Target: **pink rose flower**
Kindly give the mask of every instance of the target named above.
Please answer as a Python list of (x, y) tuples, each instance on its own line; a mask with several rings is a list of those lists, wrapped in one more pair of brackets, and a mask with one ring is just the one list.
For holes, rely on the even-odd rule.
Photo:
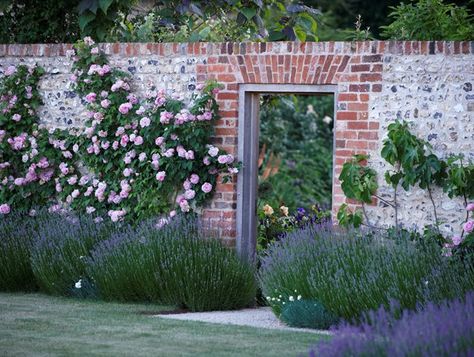
[(0, 205), (0, 214), (1, 214), (5, 215), (10, 213), (11, 211), (11, 210), (10, 206), (6, 203)]
[(208, 151), (208, 153), (211, 157), (215, 157), (218, 154), (219, 150), (217, 147), (211, 146)]
[(463, 239), (459, 236), (453, 236), (452, 239), (453, 244), (456, 246), (457, 246), (461, 243)]
[(190, 200), (194, 198), (196, 193), (195, 192), (194, 190), (190, 189), (189, 189), (185, 191), (184, 197), (188, 200)]
[(179, 203), (179, 205), (181, 209), (182, 212), (188, 212), (190, 211), (190, 207), (188, 201), (184, 199), (182, 199)]
[(166, 172), (164, 171), (159, 171), (156, 175), (156, 179), (161, 182), (163, 182), (166, 176)]
[(185, 190), (189, 190), (191, 187), (191, 182), (189, 180), (185, 180), (183, 183), (183, 187)]
[(111, 102), (109, 99), (105, 99), (101, 101), (101, 106), (104, 108), (108, 108), (110, 106)]
[(93, 103), (96, 99), (97, 96), (96, 93), (92, 92), (88, 94), (87, 94), (85, 98), (85, 100), (89, 103)]
[(466, 210), (469, 211), (474, 211), (474, 203), (469, 203), (468, 205), (467, 203)]
[(132, 108), (132, 104), (127, 102), (128, 103), (124, 103), (119, 106), (119, 112), (124, 115), (126, 115)]
[(12, 66), (7, 67), (7, 68), (4, 73), (5, 76), (9, 76), (13, 75), (16, 71), (16, 67), (12, 65)]
[(160, 137), (162, 136), (158, 137), (155, 139), (155, 143), (157, 146), (161, 146), (164, 142), (164, 137)]
[(143, 117), (140, 121), (140, 126), (143, 128), (148, 127), (151, 123), (151, 122), (150, 118), (146, 117)]
[(199, 181), (199, 176), (196, 174), (192, 174), (190, 177), (190, 182), (193, 184), (197, 184)]
[(463, 228), (466, 233), (471, 233), (474, 229), (474, 221), (469, 221), (464, 224)]
[(207, 182), (205, 182), (201, 187), (201, 188), (204, 193), (208, 193), (211, 192), (212, 188), (213, 188), (211, 184)]
[(144, 140), (143, 141), (143, 137), (139, 136), (136, 136), (134, 140), (134, 144), (138, 146), (143, 144)]

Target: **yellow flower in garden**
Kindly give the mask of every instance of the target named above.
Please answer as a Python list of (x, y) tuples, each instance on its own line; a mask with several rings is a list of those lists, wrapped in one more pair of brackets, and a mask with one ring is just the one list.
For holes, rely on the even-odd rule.
[(267, 216), (271, 216), (274, 212), (273, 208), (270, 205), (266, 204), (263, 208), (264, 214)]
[(288, 216), (289, 211), (288, 207), (284, 206), (281, 206), (280, 209), (281, 213), (285, 216)]

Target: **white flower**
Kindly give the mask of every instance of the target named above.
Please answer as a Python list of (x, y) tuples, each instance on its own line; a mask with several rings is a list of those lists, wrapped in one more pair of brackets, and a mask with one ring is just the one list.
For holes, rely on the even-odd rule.
[(79, 279), (79, 281), (75, 283), (75, 288), (80, 289), (82, 286), (82, 279)]
[(298, 295), (297, 298), (297, 300), (301, 300), (302, 296), (300, 295)]
[(293, 296), (289, 296), (289, 301), (294, 301), (295, 300)]
[(270, 298), (272, 297), (268, 296), (265, 298), (269, 301), (272, 299)]

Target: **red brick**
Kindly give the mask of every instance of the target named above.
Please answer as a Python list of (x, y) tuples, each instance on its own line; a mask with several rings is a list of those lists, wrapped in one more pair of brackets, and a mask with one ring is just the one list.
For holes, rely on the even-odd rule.
[(378, 134), (377, 132), (367, 131), (366, 132), (362, 131), (358, 133), (358, 138), (360, 139), (373, 140), (377, 140), (378, 138)]
[(336, 115), (337, 120), (357, 120), (357, 112), (350, 112), (338, 111)]
[(363, 121), (351, 121), (347, 123), (347, 128), (350, 129), (354, 129), (359, 130), (363, 129), (364, 130), (368, 129), (368, 123)]
[(367, 111), (368, 109), (368, 104), (366, 103), (348, 103), (348, 105), (347, 109), (353, 111)]
[(369, 94), (359, 94), (359, 100), (362, 102), (368, 102), (369, 100)]
[(362, 149), (367, 149), (368, 147), (368, 145), (367, 141), (353, 140), (355, 141), (353, 141), (350, 140), (346, 142), (346, 146), (347, 148)]
[(370, 89), (370, 85), (368, 84), (353, 84), (349, 85), (349, 91), (352, 92), (368, 92)]
[(338, 101), (355, 101), (359, 98), (357, 98), (357, 94), (353, 93), (342, 93), (338, 94)]
[(351, 65), (351, 72), (369, 72), (370, 70), (370, 65), (368, 64), (359, 64), (357, 65)]
[(360, 76), (360, 81), (363, 82), (375, 82), (382, 81), (382, 74), (375, 73), (371, 73), (367, 74), (368, 73), (362, 73)]
[(236, 92), (219, 92), (217, 95), (217, 99), (220, 100), (237, 100), (238, 98), (238, 93)]

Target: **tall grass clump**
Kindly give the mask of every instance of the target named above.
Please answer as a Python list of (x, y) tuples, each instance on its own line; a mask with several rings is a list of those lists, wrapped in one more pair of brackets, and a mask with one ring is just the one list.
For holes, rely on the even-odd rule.
[(35, 230), (35, 217), (31, 217), (27, 214), (19, 213), (16, 212), (0, 217), (0, 291), (28, 291), (35, 290), (37, 287), (34, 275), (30, 263), (30, 252)]
[(76, 295), (76, 289), (85, 288), (89, 283), (86, 273), (86, 262), (92, 248), (100, 241), (108, 238), (114, 229), (110, 222), (95, 223), (89, 216), (74, 216), (54, 213), (41, 218), (38, 224), (37, 236), (32, 246), (31, 257), (31, 266), (39, 286), (44, 292), (57, 295)]
[(234, 251), (222, 245), (220, 241), (214, 238), (209, 238), (209, 231), (202, 228), (196, 220), (188, 218), (176, 218), (164, 227), (158, 228), (151, 224), (143, 224), (128, 236), (118, 235), (98, 245), (91, 256), (88, 270), (98, 287), (100, 294), (108, 299), (129, 300), (147, 300), (161, 303), (177, 305), (192, 311), (223, 310), (241, 308), (251, 303), (255, 296), (256, 286), (254, 270), (251, 265), (240, 260)]
[[(441, 251), (434, 245), (426, 244), (423, 249), (418, 248), (414, 243), (404, 239), (396, 240), (385, 239), (377, 234), (360, 231), (347, 231), (332, 227), (328, 224), (312, 226), (290, 233), (280, 241), (272, 245), (262, 259), (262, 267), (260, 271), (260, 279), (263, 291), (278, 317), (282, 311), (280, 304), (273, 300), (275, 296), (287, 296), (297, 290), (303, 299), (318, 301), (330, 312), (340, 318), (348, 320), (360, 319), (366, 311), (378, 309), (381, 305), (388, 306), (391, 300), (399, 301), (401, 309), (407, 308), (414, 309), (418, 303), (425, 301), (429, 284), (435, 285), (440, 281), (432, 277), (434, 269), (442, 263)], [(437, 295), (443, 296), (443, 289), (438, 289)]]
[(419, 312), (404, 310), (399, 320), (394, 320), (392, 312), (382, 308), (369, 314), (369, 320), (357, 326), (346, 324), (338, 328), (335, 332), (335, 336), (328, 342), (321, 342), (309, 351), (309, 356), (383, 356), (474, 356), (474, 291), (460, 298), (438, 304), (430, 302)]

